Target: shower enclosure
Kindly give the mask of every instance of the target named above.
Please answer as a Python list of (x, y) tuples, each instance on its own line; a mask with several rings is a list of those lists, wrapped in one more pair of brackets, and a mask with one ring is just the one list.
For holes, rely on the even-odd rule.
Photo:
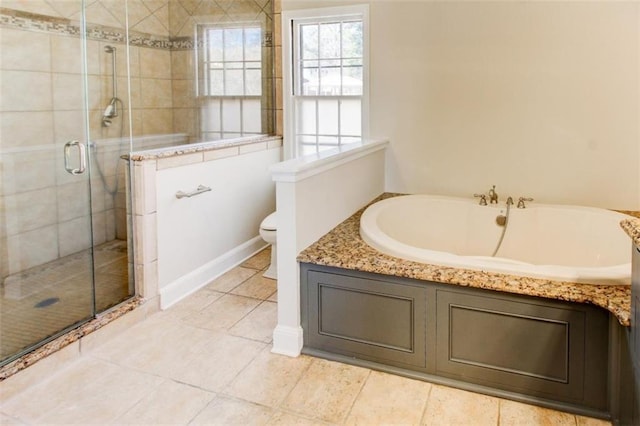
[(129, 218), (129, 164), (124, 157), (131, 152), (172, 145), (272, 133), (274, 118), (273, 4), (271, 0), (0, 0), (0, 365), (5, 364), (135, 295), (133, 233)]
[[(127, 88), (126, 45), (123, 40), (110, 40), (102, 26), (88, 21), (91, 6), (97, 7), (97, 2), (76, 0), (52, 1), (2, 1), (0, 12), (0, 127), (0, 363), (5, 364), (131, 297), (134, 293), (127, 238), (130, 233), (126, 221), (127, 163), (121, 156), (131, 151), (128, 113), (123, 106), (131, 103), (126, 90), (122, 101), (114, 91), (120, 79)], [(116, 52), (125, 53), (118, 58), (123, 66), (117, 67)]]

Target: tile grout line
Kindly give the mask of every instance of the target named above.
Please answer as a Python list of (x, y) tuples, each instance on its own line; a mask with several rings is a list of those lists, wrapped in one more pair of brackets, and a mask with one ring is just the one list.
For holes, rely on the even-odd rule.
[[(64, 368), (63, 371), (67, 371), (73, 368), (73, 366), (82, 361), (91, 359), (95, 361), (95, 360), (109, 364), (123, 371), (134, 371), (146, 375), (160, 378), (166, 382), (167, 378), (143, 371), (138, 371), (134, 368), (117, 364), (110, 361), (97, 358), (90, 355), (84, 355), (80, 354), (78, 358), (72, 363)], [(142, 396), (129, 407), (119, 415), (113, 421), (120, 417), (130, 410), (147, 396), (151, 394), (156, 389), (151, 389)], [(48, 411), (40, 414), (33, 424), (40, 424), (42, 423), (41, 419), (60, 409), (60, 405), (57, 405)], [(99, 380), (105, 380), (107, 379), (101, 378)]]
[[(225, 293), (229, 294), (233, 294), (231, 292), (246, 282), (254, 277), (260, 271), (256, 271), (258, 272), (255, 272), (250, 276), (244, 279)], [(233, 271), (239, 268), (253, 270), (253, 268), (249, 268), (243, 267), (239, 265), (230, 270), (229, 272)]]
[[(219, 392), (224, 396), (264, 406), (263, 404), (260, 404), (253, 401), (246, 400), (233, 394), (229, 393), (229, 390), (231, 386), (246, 369), (255, 362), (255, 361), (260, 355), (268, 346), (268, 344), (264, 344), (266, 345), (259, 351), (258, 351), (257, 355), (253, 358), (240, 370), (238, 372)], [(233, 336), (236, 337), (241, 337), (239, 336)], [(263, 341), (259, 343), (264, 343)]]
[(366, 377), (363, 381), (363, 382), (350, 405), (345, 415), (341, 421), (340, 420), (340, 424), (344, 424), (347, 420), (348, 419), (357, 400), (369, 379), (372, 373), (372, 369), (366, 368), (368, 370), (367, 373)]
[(253, 310), (249, 312), (239, 320), (232, 326), (227, 330), (228, 334), (232, 336), (239, 337), (252, 341), (263, 343), (268, 345), (272, 344), (273, 340), (273, 333), (272, 331), (271, 336), (267, 342), (249, 337), (234, 334), (231, 330), (233, 328), (261, 306), (266, 303), (275, 303), (277, 306), (277, 303), (266, 300), (262, 300)]
[(262, 342), (240, 336), (237, 336), (230, 333), (230, 329), (244, 319), (260, 305), (260, 303), (248, 312), (232, 325), (225, 329), (223, 329), (224, 334), (230, 336), (239, 338), (245, 340), (262, 344), (264, 347), (260, 349), (243, 368), (241, 368), (227, 384), (221, 388), (220, 393), (225, 395), (229, 395), (227, 392), (230, 386), (240, 375), (243, 372), (256, 360), (262, 351), (268, 347), (269, 343)]
[(431, 383), (429, 389), (421, 417), (420, 421), (420, 425), (424, 425), (425, 424), (429, 403), (433, 389), (434, 385), (435, 384)]
[[(190, 425), (200, 414), (206, 410), (209, 406), (219, 395), (217, 392), (205, 390), (193, 385), (190, 384), (188, 385), (196, 389), (203, 390), (212, 394), (212, 398), (199, 410), (195, 413), (194, 413), (193, 417), (186, 422), (186, 425)], [(175, 383), (180, 383), (178, 382), (174, 380)]]
[[(137, 405), (147, 397), (151, 395), (158, 390), (159, 387), (171, 380), (171, 379), (166, 377), (162, 377), (163, 380), (160, 382), (158, 384), (155, 388), (151, 389), (143, 395), (140, 396), (136, 402), (132, 404), (129, 408), (124, 411), (114, 419), (111, 421), (117, 424), (119, 419), (123, 418), (126, 414), (133, 410)], [(161, 377), (160, 375), (156, 377)]]
[[(298, 378), (295, 383), (287, 393), (282, 399), (282, 400), (278, 402), (274, 410), (279, 410), (291, 414), (304, 417), (305, 415), (283, 407), (284, 404), (300, 382), (305, 375), (310, 369), (312, 365), (316, 360), (310, 356), (310, 361), (304, 370), (300, 374)], [(302, 354), (298, 356), (307, 356)], [(314, 416), (312, 419), (317, 420)], [(286, 356), (285, 354), (280, 356)]]
[(258, 272), (255, 272), (250, 276), (244, 279), (236, 285), (230, 289), (226, 291), (222, 291), (211, 288), (212, 289), (206, 288), (214, 283), (219, 279), (225, 275), (240, 268), (256, 271), (252, 268), (248, 268), (240, 266), (242, 265), (237, 265), (228, 271), (217, 277), (197, 291), (202, 289), (211, 291), (211, 290), (226, 294), (231, 294), (231, 292), (244, 283), (255, 276)]
[(271, 302), (273, 301), (267, 300), (276, 293), (277, 290), (275, 291), (265, 298), (256, 297), (243, 295), (235, 293), (226, 293), (229, 294), (229, 295), (243, 297), (255, 300), (258, 300), (262, 302), (267, 301)]

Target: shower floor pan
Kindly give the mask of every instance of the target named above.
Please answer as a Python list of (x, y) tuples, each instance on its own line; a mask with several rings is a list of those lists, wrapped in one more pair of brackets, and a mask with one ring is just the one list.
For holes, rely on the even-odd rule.
[[(86, 250), (5, 278), (0, 289), (0, 360), (4, 360), (57, 333), (74, 323), (92, 316), (93, 294), (91, 283), (90, 252)], [(101, 312), (129, 298), (129, 286), (127, 248), (126, 241), (114, 240), (95, 247), (95, 289), (96, 311)]]

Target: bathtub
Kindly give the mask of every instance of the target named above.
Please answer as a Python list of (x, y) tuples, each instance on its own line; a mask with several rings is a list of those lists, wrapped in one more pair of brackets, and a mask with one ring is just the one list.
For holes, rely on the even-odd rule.
[(631, 252), (628, 238), (618, 223), (627, 216), (611, 211), (597, 208), (529, 203), (524, 210), (511, 205), (507, 227), (499, 252), (492, 256), (501, 236), (503, 228), (496, 224), (496, 216), (507, 214), (504, 199), (496, 205), (481, 206), (473, 199), (426, 195), (408, 195), (382, 200), (368, 207), (361, 216), (360, 235), (367, 244), (385, 254), (420, 263), (553, 280), (597, 284), (630, 285), (631, 265)]

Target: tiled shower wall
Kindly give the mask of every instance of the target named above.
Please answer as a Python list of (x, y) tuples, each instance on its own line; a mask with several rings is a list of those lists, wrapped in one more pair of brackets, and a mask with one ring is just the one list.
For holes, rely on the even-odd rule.
[[(80, 18), (80, 2), (53, 0), (0, 0), (1, 96), (0, 100), (1, 150), (0, 214), (3, 218), (0, 228), (0, 278), (88, 248), (88, 239), (84, 233), (89, 227), (89, 195), (84, 189), (87, 184), (64, 172), (62, 155), (64, 143), (73, 139), (84, 140), (82, 112)], [(132, 132), (134, 136), (182, 133), (191, 141), (199, 141), (199, 112), (194, 89), (193, 26), (196, 22), (224, 22), (252, 17), (264, 20), (269, 30), (264, 43), (268, 58), (272, 58), (271, 33), (273, 14), (270, 0), (199, 1), (181, 0), (128, 0), (129, 50)], [(92, 204), (94, 243), (126, 238), (124, 162), (118, 158), (129, 151), (129, 89), (128, 85), (124, 2), (86, 0), (86, 15), (88, 31), (87, 58), (90, 139), (96, 143), (92, 151)], [(118, 97), (124, 102), (124, 108), (109, 128), (101, 126), (101, 116), (111, 97), (111, 56), (103, 49), (108, 45), (117, 47)], [(266, 132), (271, 134), (274, 112), (270, 90), (265, 103)], [(43, 240), (59, 240), (58, 247), (39, 243)], [(265, 74), (269, 88), (273, 86), (273, 75)], [(104, 180), (97, 173), (96, 160), (103, 172)], [(133, 146), (133, 150), (145, 149), (149, 146)]]
[[(7, 8), (11, 2), (2, 1), (0, 37), (2, 94), (0, 104), (2, 168), (0, 208), (4, 219), (0, 228), (1, 278), (88, 248), (90, 243), (87, 232), (90, 228), (89, 199), (86, 182), (87, 176), (73, 177), (64, 170), (62, 153), (65, 142), (76, 139), (84, 141), (83, 99), (79, 29), (67, 20), (23, 13)], [(105, 105), (104, 100), (110, 98), (110, 61), (103, 52), (106, 42), (91, 39), (88, 43), (88, 102), (91, 116), (92, 140), (120, 136), (120, 127), (102, 130), (99, 118)], [(120, 181), (120, 194), (110, 195), (97, 175), (93, 179), (92, 205), (94, 238), (96, 245), (114, 239), (116, 235), (115, 207), (118, 195), (122, 198), (124, 187)], [(115, 190), (117, 151), (107, 158), (105, 148), (99, 145), (92, 153), (103, 162), (106, 185), (111, 190)], [(120, 146), (121, 153), (128, 152), (127, 146)], [(29, 7), (38, 2), (23, 2)], [(121, 163), (119, 172), (125, 171)]]

